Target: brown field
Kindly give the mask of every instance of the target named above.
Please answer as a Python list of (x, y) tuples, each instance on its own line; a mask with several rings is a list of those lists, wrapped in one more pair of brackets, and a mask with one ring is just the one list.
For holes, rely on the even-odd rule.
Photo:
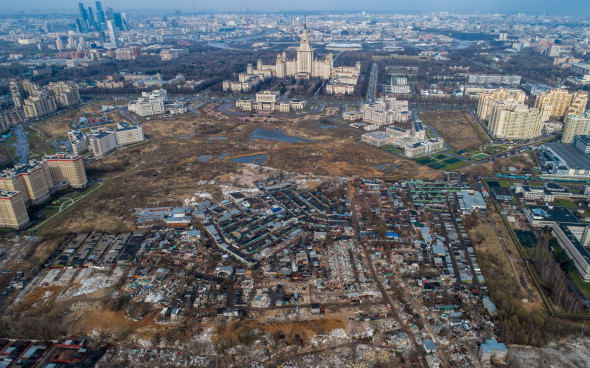
[(462, 168), (459, 171), (475, 175), (490, 175), (502, 172), (503, 168), (507, 168), (508, 166), (512, 166), (518, 169), (530, 171), (533, 167), (538, 166), (536, 152), (530, 151), (501, 159), (497, 159), (491, 162), (484, 164), (469, 165)]
[[(320, 129), (316, 118), (296, 120), (275, 115), (276, 121), (259, 122), (243, 121), (234, 117), (218, 120), (205, 114), (198, 115), (189, 113), (178, 117), (153, 118), (142, 123), (149, 141), (122, 149), (100, 160), (87, 164), (88, 177), (107, 179), (103, 187), (66, 210), (43, 226), (47, 231), (60, 233), (70, 231), (96, 230), (111, 231), (133, 230), (136, 226), (130, 210), (139, 207), (169, 205), (181, 205), (184, 199), (192, 197), (194, 193), (206, 191), (221, 199), (219, 184), (236, 188), (244, 187), (264, 178), (275, 168), (301, 174), (395, 178), (433, 178), (441, 175), (437, 171), (359, 142), (359, 131), (350, 128)], [(257, 127), (283, 130), (286, 134), (313, 140), (305, 143), (292, 143), (248, 138)], [(266, 169), (233, 163), (230, 158), (261, 152), (267, 153)], [(375, 165), (386, 163), (396, 165), (384, 171), (376, 170)], [(212, 155), (207, 162), (198, 161), (200, 155)], [(208, 137), (227, 137), (227, 140), (212, 140)], [(224, 153), (228, 154), (224, 159), (219, 157)]]
[(485, 278), (491, 273), (500, 274), (511, 280), (510, 284), (514, 285), (516, 294), (519, 299), (526, 299), (527, 303), (523, 304), (524, 308), (529, 310), (533, 309), (540, 310), (544, 310), (544, 305), (541, 298), (524, 265), (514, 244), (511, 239), (498, 214), (493, 213), (493, 217), (497, 227), (507, 247), (508, 255), (504, 250), (494, 230), (493, 225), (489, 222), (487, 217), (480, 215), (480, 221), (477, 226), (467, 232), (472, 240), (478, 237), (484, 238), (482, 244), (478, 245), (473, 242), (476, 255)]
[(419, 114), (424, 124), (433, 128), (451, 147), (455, 151), (479, 146), (483, 143), (463, 111), (439, 111), (435, 112), (420, 112)]

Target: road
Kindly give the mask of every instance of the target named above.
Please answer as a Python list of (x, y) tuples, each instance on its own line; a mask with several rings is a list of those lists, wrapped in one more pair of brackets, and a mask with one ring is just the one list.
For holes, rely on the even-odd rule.
[(378, 63), (374, 62), (371, 69), (369, 82), (368, 86), (367, 95), (366, 101), (369, 103), (374, 101), (377, 95), (378, 75)]
[(24, 131), (24, 126), (25, 125), (21, 124), (14, 128), (14, 133), (17, 139), (16, 146), (16, 152), (19, 157), (19, 164), (27, 164), (29, 157), (29, 143), (26, 135)]

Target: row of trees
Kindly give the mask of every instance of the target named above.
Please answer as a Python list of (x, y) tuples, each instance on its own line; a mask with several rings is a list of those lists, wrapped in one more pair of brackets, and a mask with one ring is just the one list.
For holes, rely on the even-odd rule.
[[(555, 259), (550, 249), (539, 241), (531, 250), (531, 257), (534, 261), (534, 265), (544, 285), (549, 291), (550, 296), (556, 304), (563, 306), (565, 310), (571, 313), (578, 313), (584, 306), (583, 304), (574, 293), (570, 291), (569, 285), (563, 269)], [(569, 268), (573, 268), (571, 261), (567, 260), (563, 264), (565, 269)], [(557, 243), (555, 239), (551, 239), (550, 243)]]

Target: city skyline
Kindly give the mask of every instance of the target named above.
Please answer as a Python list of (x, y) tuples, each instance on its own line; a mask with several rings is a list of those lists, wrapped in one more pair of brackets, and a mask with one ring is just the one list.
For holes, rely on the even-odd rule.
[[(546, 0), (537, 1), (527, 0), (516, 2), (506, 0), (492, 1), (484, 4), (472, 2), (460, 2), (452, 0), (437, 1), (431, 0), (422, 0), (414, 1), (410, 4), (392, 4), (387, 2), (375, 0), (360, 4), (349, 0), (336, 2), (332, 0), (319, 2), (305, 0), (293, 4), (289, 3), (278, 6), (276, 3), (263, 0), (256, 0), (246, 3), (234, 0), (225, 0), (216, 2), (215, 6), (198, 1), (184, 0), (174, 0), (163, 3), (159, 1), (151, 0), (142, 1), (136, 0), (129, 0), (121, 4), (115, 4), (119, 9), (136, 11), (141, 10), (171, 10), (206, 12), (213, 11), (251, 11), (255, 12), (262, 11), (361, 11), (373, 12), (378, 11), (409, 13), (447, 12), (468, 13), (488, 13), (511, 14), (521, 13), (534, 15), (561, 16), (590, 16), (590, 8), (584, 0), (570, 0), (558, 3)], [(78, 1), (64, 0), (53, 2), (50, 8), (44, 0), (25, 0), (19, 2), (4, 4), (1, 12), (23, 11), (29, 13), (49, 11), (75, 11)], [(105, 2), (104, 7), (110, 5)]]

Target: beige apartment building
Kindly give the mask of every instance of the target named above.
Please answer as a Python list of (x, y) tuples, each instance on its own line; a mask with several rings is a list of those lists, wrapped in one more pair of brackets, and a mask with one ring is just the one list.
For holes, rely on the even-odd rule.
[(590, 135), (590, 112), (586, 110), (586, 112), (578, 114), (572, 115), (567, 115), (565, 121), (562, 137), (562, 142), (567, 143), (572, 143), (576, 135)]
[(543, 124), (550, 117), (550, 108), (545, 105), (540, 110), (535, 108), (529, 108), (526, 104), (518, 102), (517, 100), (494, 100), (491, 104), (488, 120), (488, 128), (494, 138), (505, 139), (528, 139), (540, 136), (542, 132)]
[(0, 190), (0, 227), (3, 227), (15, 229), (20, 229), (26, 225), (29, 221), (29, 217), (23, 200), (23, 196), (20, 192)]
[(483, 91), (479, 97), (477, 113), (480, 118), (484, 120), (489, 120), (489, 116), (491, 109), (492, 102), (495, 100), (515, 100), (519, 103), (523, 103), (526, 99), (526, 94), (524, 91), (516, 89), (495, 89), (497, 90)]
[(546, 104), (551, 105), (552, 109), (551, 116), (558, 117), (564, 117), (570, 114), (580, 114), (585, 110), (588, 99), (588, 93), (580, 91), (572, 93), (564, 89), (553, 89), (540, 94), (535, 101), (535, 108), (539, 109), (542, 105)]
[(82, 156), (74, 156), (62, 154), (58, 154), (53, 156), (45, 156), (44, 160), (51, 178), (53, 187), (66, 183), (75, 188), (82, 188), (86, 186), (87, 182), (87, 178), (84, 166)]
[(32, 160), (25, 164), (16, 165), (12, 168), (4, 170), (0, 175), (0, 190), (11, 191), (17, 191), (22, 193), (23, 201), (27, 204), (35, 205), (46, 201), (50, 196), (50, 189), (53, 185), (52, 184), (51, 178), (45, 168), (45, 163), (38, 161)]
[(60, 82), (56, 83), (50, 83), (49, 86), (55, 97), (56, 101), (58, 107), (63, 108), (73, 106), (80, 103), (80, 98), (79, 91), (78, 87), (74, 84), (70, 82)]
[(47, 91), (39, 91), (24, 101), (23, 109), (26, 117), (30, 119), (33, 118), (38, 118), (51, 113), (57, 111), (57, 104), (55, 98), (51, 92)]
[(80, 156), (75, 156), (60, 154), (53, 156), (45, 156), (42, 161), (31, 160), (26, 164), (17, 165), (12, 168), (0, 172), (0, 190), (15, 192), (21, 192), (23, 202), (27, 205), (37, 205), (49, 199), (51, 194), (62, 187), (70, 186), (76, 188), (83, 188), (87, 183), (87, 179), (82, 159)]
[(23, 108), (25, 100), (40, 90), (38, 85), (27, 80), (22, 81), (18, 80), (12, 80), (9, 87), (14, 104), (16, 108)]

